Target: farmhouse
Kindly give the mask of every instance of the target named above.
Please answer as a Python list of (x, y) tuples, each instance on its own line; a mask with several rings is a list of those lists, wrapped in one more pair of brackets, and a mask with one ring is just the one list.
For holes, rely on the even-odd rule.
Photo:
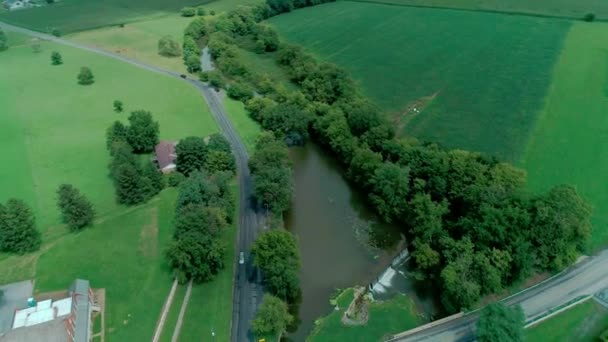
[(26, 307), (15, 311), (12, 323), (12, 329), (0, 335), (0, 342), (28, 342), (32, 341), (65, 342), (88, 342), (91, 338), (93, 326), (91, 317), (93, 312), (100, 312), (100, 306), (96, 303), (95, 298), (87, 280), (76, 279), (72, 284), (67, 292), (67, 297), (57, 300), (49, 299), (37, 302), (32, 298), (28, 299)]
[(162, 141), (155, 146), (155, 155), (154, 160), (157, 164), (160, 171), (164, 173), (168, 173), (172, 172), (176, 170), (175, 160), (177, 156), (175, 150), (176, 142)]

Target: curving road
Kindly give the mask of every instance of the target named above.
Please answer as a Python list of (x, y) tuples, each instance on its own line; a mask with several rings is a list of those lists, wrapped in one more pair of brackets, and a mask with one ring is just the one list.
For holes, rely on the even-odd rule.
[(227, 116), (223, 106), (221, 94), (198, 80), (185, 79), (178, 73), (134, 60), (118, 54), (73, 42), (46, 34), (30, 30), (2, 22), (0, 22), (0, 28), (79, 49), (84, 50), (118, 60), (146, 70), (162, 74), (182, 80), (189, 83), (198, 88), (207, 103), (214, 118), (231, 145), (235, 154), (240, 192), (239, 231), (236, 254), (234, 297), (233, 296), (232, 340), (237, 342), (253, 340), (249, 327), (263, 291), (260, 286), (259, 275), (250, 276), (246, 275), (251, 268), (249, 261), (244, 265), (238, 265), (238, 253), (242, 251), (247, 255), (246, 260), (249, 260), (249, 249), (264, 221), (265, 216), (250, 200), (253, 190), (251, 177), (248, 165), (248, 154), (244, 144)]
[[(604, 250), (597, 255), (587, 258), (565, 271), (543, 282), (505, 299), (504, 302), (509, 305), (521, 305), (526, 317), (527, 323), (534, 320), (555, 308), (581, 296), (592, 295), (608, 287), (608, 250)], [(396, 335), (391, 341), (415, 342), (420, 341), (474, 341), (474, 327), (478, 317), (477, 312), (473, 312), (460, 318), (411, 333), (406, 332)]]

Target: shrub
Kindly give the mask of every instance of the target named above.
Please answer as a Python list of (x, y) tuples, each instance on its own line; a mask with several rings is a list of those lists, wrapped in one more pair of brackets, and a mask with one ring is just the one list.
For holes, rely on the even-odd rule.
[(206, 14), (206, 10), (201, 6), (198, 7), (196, 12), (198, 16), (205, 16)]
[(216, 12), (213, 10), (212, 10), (209, 12), (211, 16), (215, 16)]
[(221, 74), (216, 71), (210, 71), (212, 72), (208, 72), (208, 78), (210, 85), (216, 89), (217, 90), (219, 90), (219, 88), (223, 88), (225, 84)]
[(173, 172), (167, 175), (167, 185), (170, 187), (179, 187), (182, 182), (186, 177), (181, 173), (177, 172)]
[(114, 111), (118, 113), (121, 113), (123, 110), (123, 102), (119, 100), (114, 100), (113, 105)]
[(591, 13), (587, 13), (589, 14), (586, 14), (583, 18), (584, 21), (589, 22), (593, 22), (595, 19), (595, 14)]
[(243, 101), (247, 101), (253, 97), (253, 93), (251, 89), (247, 86), (243, 84), (237, 83), (231, 84), (227, 91), (228, 96), (236, 100)]
[(60, 30), (56, 28), (54, 28), (51, 30), (51, 34), (56, 37), (60, 37), (62, 35)]
[(185, 7), (181, 9), (181, 16), (186, 17), (192, 17), (196, 15), (196, 11), (195, 8), (191, 7)]
[(159, 40), (158, 45), (158, 51), (159, 55), (167, 57), (176, 57), (181, 56), (182, 52), (181, 48), (178, 42), (174, 40), (171, 36), (164, 36)]
[(4, 51), (8, 49), (8, 45), (7, 41), (8, 41), (7, 37), (3, 30), (0, 27), (0, 51)]
[(55, 51), (51, 53), (51, 61), (52, 65), (59, 65), (63, 64), (62, 57), (60, 53)]
[(199, 73), (199, 79), (203, 82), (208, 82), (209, 80), (209, 73), (207, 71), (203, 71)]
[(86, 67), (81, 67), (80, 72), (77, 77), (78, 79), (78, 84), (83, 85), (89, 85), (94, 83), (94, 77), (90, 68)]

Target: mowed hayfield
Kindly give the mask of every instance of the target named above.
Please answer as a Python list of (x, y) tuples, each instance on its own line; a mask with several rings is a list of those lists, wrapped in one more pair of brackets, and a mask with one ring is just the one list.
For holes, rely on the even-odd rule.
[[(0, 54), (0, 101), (3, 105), (0, 124), (6, 166), (0, 170), (0, 202), (14, 196), (25, 200), (34, 209), (38, 227), (43, 233), (43, 244), (40, 251), (22, 256), (0, 254), (0, 283), (36, 278), (35, 292), (39, 293), (65, 289), (75, 277), (90, 279), (93, 287), (106, 289), (106, 338), (111, 341), (150, 340), (162, 306), (171, 286), (172, 276), (164, 257), (164, 251), (172, 235), (177, 190), (167, 189), (146, 204), (134, 207), (119, 206), (115, 203), (113, 187), (107, 171), (109, 156), (105, 147), (105, 129), (115, 120), (127, 120), (129, 110), (149, 109), (161, 126), (161, 139), (175, 140), (189, 135), (204, 136), (217, 132), (218, 128), (201, 96), (195, 88), (180, 80), (156, 74), (104, 57), (48, 42), (41, 43), (42, 52), (34, 54), (29, 37), (9, 33), (10, 49)], [(70, 234), (60, 220), (55, 201), (56, 187), (63, 182), (74, 184), (91, 200), (97, 212), (97, 217), (93, 226), (77, 234)], [(231, 307), (231, 282), (236, 227), (225, 232), (228, 253), (221, 281), (206, 284), (209, 291), (223, 295), (206, 300), (216, 304), (200, 310), (211, 322), (230, 322), (231, 311), (217, 308)], [(75, 78), (82, 65), (90, 66), (97, 82), (90, 86), (78, 86)], [(64, 65), (50, 66), (50, 51), (58, 51), (63, 55)], [(125, 102), (125, 113), (113, 113), (112, 103), (115, 98)], [(217, 325), (224, 335), (230, 334), (225, 325)]]
[[(8, 166), (0, 170), (0, 202), (12, 197), (24, 198), (35, 210), (41, 231), (45, 232), (60, 223), (55, 203), (55, 192), (59, 184), (69, 182), (83, 191), (92, 201), (99, 215), (103, 216), (118, 208), (114, 200), (114, 192), (107, 170), (109, 155), (105, 147), (105, 130), (115, 120), (126, 121), (129, 111), (141, 109), (149, 110), (160, 124), (161, 138), (174, 140), (190, 135), (204, 136), (219, 131), (202, 97), (196, 89), (182, 81), (157, 74), (105, 57), (51, 43), (41, 42), (42, 52), (34, 54), (28, 39), (9, 33), (9, 42), (21, 43), (0, 54), (0, 102), (3, 106), (0, 130), (5, 150), (4, 159)], [(95, 77), (95, 84), (88, 86), (77, 85), (76, 76), (82, 66), (90, 67)], [(51, 51), (58, 51), (63, 55), (64, 65), (52, 66), (50, 62)], [(125, 113), (115, 113), (112, 108), (112, 102), (117, 99), (125, 103)]]
[(510, 0), (507, 1), (503, 0), (359, 0), (366, 2), (383, 3), (388, 4), (410, 6), (417, 6), (441, 8), (451, 8), (467, 10), (515, 13), (544, 16), (550, 16), (579, 19), (590, 13), (595, 15), (599, 19), (608, 19), (608, 2), (601, 0)]
[(181, 57), (165, 57), (158, 54), (158, 40), (165, 36), (170, 36), (182, 46), (183, 39), (183, 32), (185, 28), (192, 19), (182, 17), (177, 14), (157, 19), (144, 21), (128, 24), (123, 27), (115, 26), (80, 32), (66, 36), (65, 38), (88, 46), (92, 46), (116, 53), (145, 63), (162, 67), (169, 70), (182, 73), (186, 73), (186, 69)]
[(451, 148), (461, 148), (490, 153), (511, 161), (518, 160), (525, 146), (550, 82), (554, 63), (561, 50), (563, 40), (571, 24), (565, 20), (450, 10), (415, 8), (352, 2), (338, 2), (298, 10), (269, 20), (288, 41), (301, 44), (309, 51), (324, 59), (345, 67), (359, 83), (365, 94), (388, 112), (401, 133), (441, 143)]
[(155, 18), (177, 13), (182, 7), (200, 5), (210, 2), (210, 0), (105, 0), (61, 0), (49, 6), (9, 12), (0, 12), (0, 20), (39, 31), (45, 32), (52, 28), (58, 28), (63, 34), (68, 33), (107, 26), (116, 25)]
[(538, 123), (521, 164), (528, 172), (529, 185), (535, 190), (545, 190), (556, 184), (574, 184), (578, 190), (594, 206), (592, 251), (608, 245), (608, 184), (605, 180), (608, 170), (608, 44), (608, 24), (600, 23), (576, 23), (571, 29), (564, 44), (564, 50), (555, 68), (554, 78), (547, 96), (546, 105), (540, 114)]

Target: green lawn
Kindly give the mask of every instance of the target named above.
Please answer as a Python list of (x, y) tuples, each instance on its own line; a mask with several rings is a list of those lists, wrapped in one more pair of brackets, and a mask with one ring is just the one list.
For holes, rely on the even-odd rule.
[(176, 325), (185, 295), (187, 288), (187, 284), (182, 285), (178, 285), (178, 289), (177, 287), (174, 298), (166, 319), (161, 336), (160, 341), (165, 342), (170, 342), (176, 327)]
[(346, 68), (360, 83), (365, 93), (391, 114), (397, 128), (407, 134), (442, 143), (447, 146), (492, 153), (511, 161), (518, 160), (525, 145), (550, 82), (554, 63), (561, 50), (562, 41), (570, 26), (568, 21), (550, 19), (447, 10), (426, 9), (351, 2), (337, 2), (299, 10), (272, 18), (269, 22), (276, 27), (285, 39), (302, 45), (322, 59), (334, 62)]
[(168, 189), (149, 203), (133, 209), (129, 209), (116, 216), (101, 220), (95, 226), (80, 233), (67, 235), (52, 246), (40, 256), (36, 268), (36, 292), (56, 291), (66, 288), (74, 278), (89, 279), (93, 288), (106, 288), (106, 339), (112, 341), (138, 341), (151, 339), (164, 302), (169, 292), (172, 281), (171, 273), (166, 264), (163, 253), (167, 243), (171, 238), (173, 227), (174, 205), (177, 194), (176, 189)]
[[(107, 170), (109, 156), (105, 148), (105, 130), (115, 120), (126, 120), (129, 110), (144, 109), (152, 111), (154, 118), (160, 122), (161, 138), (175, 140), (190, 135), (204, 136), (217, 131), (217, 127), (202, 97), (195, 88), (179, 80), (156, 74), (104, 57), (51, 43), (41, 43), (43, 52), (35, 54), (28, 45), (14, 46), (0, 54), (0, 98), (3, 108), (0, 124), (5, 149), (4, 160), (10, 166), (0, 169), (0, 202), (10, 197), (22, 198), (34, 208), (37, 217), (39, 229), (45, 232), (60, 224), (59, 215), (55, 207), (55, 192), (59, 184), (68, 182), (76, 186), (91, 199), (99, 216), (105, 216), (118, 209), (114, 199), (114, 192)], [(90, 86), (79, 86), (75, 80), (80, 66), (89, 66), (95, 75), (96, 83)], [(62, 53), (65, 65), (50, 66), (50, 53), (55, 50)], [(119, 99), (125, 103), (126, 113), (119, 114), (112, 111), (112, 101)], [(9, 38), (11, 42), (27, 42), (25, 38), (11, 34)]]
[(249, 115), (245, 109), (242, 102), (225, 97), (224, 100), (224, 106), (229, 118), (246, 146), (249, 153), (253, 153), (256, 140), (261, 130), (261, 128), (259, 124), (249, 117)]
[(445, 8), (452, 8), (468, 10), (490, 11), (548, 16), (553, 16), (571, 18), (581, 18), (588, 13), (593, 13), (600, 19), (608, 19), (608, 2), (599, 0), (507, 0), (509, 1), (501, 0), (360, 0), (366, 2), (373, 2), (399, 5), (422, 6)]
[(577, 23), (572, 28), (564, 44), (564, 51), (555, 68), (553, 81), (534, 133), (521, 164), (528, 172), (529, 183), (533, 190), (543, 191), (557, 184), (573, 184), (584, 197), (594, 206), (592, 250), (608, 246), (608, 195), (604, 178), (608, 172), (608, 100), (608, 53), (605, 43), (608, 38), (608, 24), (598, 23)]
[[(224, 231), (224, 239), (226, 246), (225, 268), (210, 282), (193, 286), (189, 303), (186, 312), (179, 338), (180, 341), (213, 341), (210, 333), (215, 332), (215, 341), (230, 341), (233, 301), (233, 281), (236, 252), (235, 247), (238, 231), (237, 227), (240, 203), (237, 201), (234, 221), (230, 228)], [(236, 184), (232, 188), (236, 199), (240, 198)]]
[(51, 28), (57, 28), (64, 33), (80, 31), (107, 26), (116, 25), (155, 18), (177, 13), (182, 7), (208, 3), (208, 0), (104, 0), (61, 0), (50, 6), (10, 12), (0, 12), (0, 21), (5, 21), (17, 25), (40, 31), (46, 32)]
[(341, 319), (345, 311), (353, 299), (354, 291), (352, 288), (343, 292), (337, 299), (337, 304), (340, 309), (317, 321), (316, 326), (314, 330), (307, 340), (311, 342), (320, 341), (363, 341), (367, 342), (380, 341), (385, 337), (389, 335), (416, 327), (423, 321), (414, 314), (415, 309), (411, 300), (406, 295), (400, 295), (386, 302), (374, 302), (370, 304), (369, 311), (369, 320), (365, 325), (359, 326), (346, 326), (342, 324)]
[(181, 46), (183, 38), (183, 30), (193, 18), (185, 18), (176, 14), (155, 20), (143, 21), (129, 24), (122, 28), (116, 26), (81, 32), (65, 37), (73, 41), (100, 48), (126, 56), (152, 65), (156, 65), (170, 70), (186, 74), (186, 70), (181, 57), (169, 58), (158, 55), (158, 40), (167, 35), (173, 37)]
[(592, 299), (575, 306), (541, 323), (526, 330), (526, 334), (525, 341), (534, 342), (557, 342), (566, 341), (589, 342), (596, 342), (603, 331), (608, 328), (608, 310)]

